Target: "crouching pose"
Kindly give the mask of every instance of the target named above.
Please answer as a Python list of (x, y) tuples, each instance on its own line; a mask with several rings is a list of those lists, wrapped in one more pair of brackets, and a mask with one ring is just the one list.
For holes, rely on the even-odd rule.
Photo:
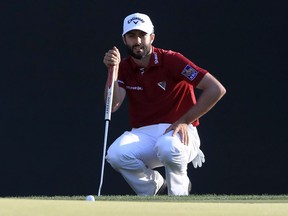
[[(129, 56), (123, 60), (116, 46), (106, 52), (103, 61), (107, 67), (114, 66), (115, 70), (114, 89), (112, 111), (115, 112), (121, 105), (127, 94), (131, 130), (125, 132), (111, 144), (107, 152), (106, 159), (114, 169), (120, 173), (137, 195), (150, 196), (159, 194), (167, 187), (169, 195), (188, 195), (191, 188), (191, 183), (187, 174), (188, 163), (192, 162), (195, 168), (205, 162), (204, 155), (200, 148), (200, 141), (197, 130), (199, 123), (199, 118), (208, 112), (220, 99), (226, 91), (222, 84), (206, 70), (198, 66), (178, 52), (163, 49), (152, 46), (155, 37), (153, 24), (147, 14), (135, 13), (124, 18), (122, 38)], [(161, 175), (155, 168), (165, 166), (165, 176)], [(196, 88), (202, 90), (196, 102), (194, 91)], [(105, 95), (106, 99), (107, 88), (106, 84)]]

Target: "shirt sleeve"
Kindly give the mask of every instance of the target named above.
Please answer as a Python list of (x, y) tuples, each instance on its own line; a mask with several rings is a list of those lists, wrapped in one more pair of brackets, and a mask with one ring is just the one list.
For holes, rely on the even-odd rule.
[(169, 64), (171, 64), (170, 70), (174, 77), (180, 81), (184, 80), (186, 81), (195, 87), (197, 86), (204, 76), (208, 71), (198, 66), (188, 59), (181, 54), (176, 52), (172, 54), (171, 55), (169, 59)]
[(117, 80), (119, 87), (121, 87), (125, 89), (126, 89), (125, 78), (126, 77), (125, 74), (126, 69), (125, 71), (125, 66), (122, 61), (119, 66), (118, 76), (118, 80)]

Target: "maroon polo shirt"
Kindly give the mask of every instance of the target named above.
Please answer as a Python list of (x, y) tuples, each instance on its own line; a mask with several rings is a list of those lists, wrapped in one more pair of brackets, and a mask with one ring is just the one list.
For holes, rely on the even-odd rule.
[[(119, 86), (125, 89), (128, 97), (128, 104), (130, 119), (131, 128), (136, 128), (149, 125), (163, 123), (173, 123), (176, 121), (190, 109), (196, 102), (194, 90), (204, 76), (208, 71), (197, 66), (192, 62), (181, 54), (170, 50), (166, 50), (153, 47), (150, 63), (147, 68), (142, 68), (136, 65), (136, 64), (131, 57), (122, 60), (119, 67), (118, 80)], [(199, 125), (199, 120), (192, 123), (195, 127)]]

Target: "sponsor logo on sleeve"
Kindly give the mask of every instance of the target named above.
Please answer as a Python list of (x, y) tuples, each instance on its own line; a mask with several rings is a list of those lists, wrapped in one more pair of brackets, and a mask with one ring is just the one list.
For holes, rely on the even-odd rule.
[(124, 81), (120, 80), (117, 80), (118, 83), (121, 84), (125, 85)]
[(182, 72), (180, 73), (183, 75), (191, 81), (195, 79), (197, 76), (198, 75), (198, 71), (191, 66), (190, 65), (186, 65)]

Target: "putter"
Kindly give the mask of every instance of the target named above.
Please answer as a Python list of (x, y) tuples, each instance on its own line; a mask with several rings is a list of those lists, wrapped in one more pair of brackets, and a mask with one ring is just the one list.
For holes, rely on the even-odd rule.
[(104, 174), (105, 164), (105, 160), (107, 141), (108, 137), (109, 123), (111, 120), (111, 114), (113, 97), (114, 83), (115, 66), (111, 66), (109, 69), (108, 74), (108, 84), (106, 100), (105, 115), (105, 123), (104, 142), (103, 148), (102, 165), (101, 170), (100, 183), (98, 191), (98, 196), (101, 196), (101, 191), (103, 183)]

